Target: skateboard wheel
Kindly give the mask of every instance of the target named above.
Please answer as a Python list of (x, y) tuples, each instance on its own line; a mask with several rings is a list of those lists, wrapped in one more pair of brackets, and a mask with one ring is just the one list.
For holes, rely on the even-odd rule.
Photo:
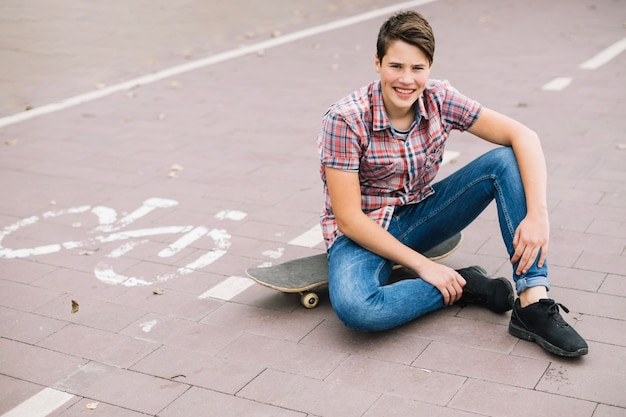
[(304, 307), (308, 308), (312, 308), (316, 307), (319, 301), (319, 298), (317, 294), (312, 292), (308, 292), (310, 293), (304, 293), (301, 297), (301, 302)]

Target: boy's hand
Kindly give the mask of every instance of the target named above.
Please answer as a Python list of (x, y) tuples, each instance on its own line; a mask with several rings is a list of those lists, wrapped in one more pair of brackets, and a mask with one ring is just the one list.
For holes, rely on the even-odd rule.
[(461, 298), (463, 291), (462, 289), (466, 283), (465, 279), (457, 272), (453, 269), (429, 260), (420, 267), (418, 273), (420, 278), (434, 286), (439, 290), (443, 297), (445, 305), (452, 305)]
[(538, 268), (544, 265), (548, 253), (549, 231), (549, 223), (547, 214), (535, 216), (528, 216), (521, 222), (516, 231), (513, 242), (513, 246), (515, 251), (511, 259), (512, 264), (519, 262), (516, 272), (517, 275), (521, 275), (527, 272), (539, 256), (537, 263)]

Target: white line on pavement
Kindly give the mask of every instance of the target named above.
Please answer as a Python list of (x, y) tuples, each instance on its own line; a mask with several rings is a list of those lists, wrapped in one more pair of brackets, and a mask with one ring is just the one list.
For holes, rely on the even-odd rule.
[[(579, 65), (579, 69), (590, 70), (595, 70), (609, 62), (616, 57), (626, 49), (626, 38), (616, 42), (600, 52), (593, 57)], [(557, 77), (542, 86), (542, 91), (561, 91), (568, 87), (572, 83), (573, 79), (570, 77)]]
[(544, 85), (542, 88), (543, 91), (560, 91), (564, 89), (571, 84), (573, 78), (569, 77), (557, 77)]
[(151, 74), (66, 99), (60, 102), (49, 104), (9, 116), (0, 119), (0, 127), (11, 125), (42, 115), (51, 113), (108, 96), (117, 92), (125, 91), (139, 86), (148, 84), (190, 71), (219, 63), (263, 50), (275, 47), (319, 34), (353, 25), (404, 9), (411, 8), (430, 3), (437, 0), (413, 0), (374, 10), (354, 16), (285, 35), (265, 41), (228, 51), (190, 62)]
[(254, 284), (254, 281), (248, 278), (232, 276), (213, 287), (199, 296), (200, 299), (213, 298), (228, 301)]
[(626, 37), (621, 40), (616, 42), (600, 52), (596, 55), (588, 60), (580, 64), (580, 69), (590, 70), (594, 70), (598, 68), (607, 63), (616, 57), (621, 53), (626, 50)]
[(304, 233), (300, 235), (288, 242), (291, 245), (312, 248), (316, 246), (323, 241), (323, 237), (321, 228), (318, 224), (313, 227)]
[(44, 417), (46, 416), (73, 398), (74, 396), (70, 394), (49, 388), (46, 388), (35, 395), (1, 416), (0, 417)]

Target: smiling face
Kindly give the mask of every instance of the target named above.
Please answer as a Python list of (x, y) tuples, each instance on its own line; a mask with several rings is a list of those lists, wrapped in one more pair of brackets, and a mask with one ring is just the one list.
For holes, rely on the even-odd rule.
[(380, 75), (384, 105), (390, 119), (396, 127), (395, 121), (404, 121), (408, 118), (412, 118), (414, 113), (413, 106), (424, 90), (430, 73), (430, 61), (424, 52), (419, 48), (400, 40), (395, 40), (389, 44), (386, 53), (381, 60), (376, 56), (375, 64), (376, 70)]

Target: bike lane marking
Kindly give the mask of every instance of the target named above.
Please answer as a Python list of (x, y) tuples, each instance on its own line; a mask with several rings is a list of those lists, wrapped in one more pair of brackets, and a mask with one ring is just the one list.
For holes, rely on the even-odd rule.
[(287, 34), (261, 42), (226, 51), (221, 53), (173, 67), (104, 88), (75, 96), (56, 103), (40, 106), (27, 111), (14, 114), (0, 119), (0, 128), (75, 106), (102, 98), (118, 92), (126, 91), (140, 86), (149, 84), (187, 72), (240, 57), (316, 35), (353, 25), (404, 9), (412, 8), (437, 1), (438, 0), (413, 0), (385, 7), (317, 26)]
[[(110, 261), (99, 261), (94, 268), (94, 276), (106, 284), (128, 286), (144, 286), (167, 281), (203, 269), (226, 254), (231, 244), (231, 236), (225, 229), (219, 228), (209, 229), (204, 226), (185, 225), (181, 226), (165, 226), (124, 231), (120, 230), (159, 208), (167, 209), (178, 205), (178, 201), (159, 198), (148, 198), (139, 208), (117, 220), (117, 211), (109, 207), (84, 205), (62, 210), (48, 211), (39, 216), (32, 216), (21, 220), (0, 230), (0, 258), (9, 259), (51, 254), (66, 249), (73, 249), (87, 247), (97, 247), (101, 244), (123, 241), (104, 256), (110, 260), (122, 257), (141, 245), (151, 242), (150, 237), (162, 235), (185, 234), (157, 253), (160, 258), (172, 257), (191, 245), (202, 237), (207, 236), (213, 241), (213, 247), (207, 252), (202, 254), (193, 261), (171, 272), (148, 278), (129, 276), (116, 272)], [(23, 227), (35, 225), (40, 220), (81, 213), (92, 213), (97, 217), (98, 225), (91, 232), (106, 232), (102, 235), (88, 237), (83, 240), (43, 245), (32, 248), (9, 248), (2, 245), (4, 238), (17, 232)], [(236, 210), (224, 210), (213, 216), (219, 221), (242, 221), (248, 214)]]
[(597, 54), (593, 57), (582, 63), (579, 67), (580, 69), (589, 70), (594, 70), (606, 64), (615, 58), (619, 55), (626, 50), (626, 37), (620, 40), (609, 46)]
[[(202, 230), (202, 235), (196, 233), (190, 238), (188, 233), (169, 247), (159, 252), (158, 256), (163, 257), (172, 256), (174, 252), (178, 252), (197, 239), (205, 235), (210, 237), (213, 241), (216, 247), (208, 252), (200, 256), (195, 260), (173, 272), (158, 275), (149, 280), (139, 277), (130, 276), (124, 275), (115, 271), (112, 265), (105, 261), (101, 261), (95, 266), (94, 271), (96, 278), (105, 283), (113, 285), (120, 285), (128, 287), (139, 286), (145, 286), (168, 281), (175, 278), (189, 274), (197, 270), (203, 269), (225, 255), (231, 244), (230, 240), (231, 236), (223, 229), (216, 229), (208, 230), (203, 227), (196, 227), (193, 231)], [(122, 245), (106, 255), (109, 258), (119, 258), (140, 245), (150, 242), (148, 239), (138, 241), (132, 241)], [(174, 244), (177, 245), (174, 251), (171, 249)], [(181, 244), (184, 240), (185, 245)]]
[(549, 82), (542, 86), (542, 91), (560, 91), (564, 89), (570, 85), (573, 80), (572, 77), (557, 77)]
[(70, 394), (50, 388), (44, 388), (43, 390), (23, 402), (11, 410), (7, 412), (0, 417), (44, 417), (74, 398), (74, 395)]
[[(608, 63), (626, 50), (626, 38), (623, 38), (604, 49), (591, 58), (585, 61), (579, 65), (579, 69), (588, 70), (595, 70)], [(573, 77), (557, 77), (542, 86), (542, 91), (561, 91), (568, 87), (573, 81)]]

